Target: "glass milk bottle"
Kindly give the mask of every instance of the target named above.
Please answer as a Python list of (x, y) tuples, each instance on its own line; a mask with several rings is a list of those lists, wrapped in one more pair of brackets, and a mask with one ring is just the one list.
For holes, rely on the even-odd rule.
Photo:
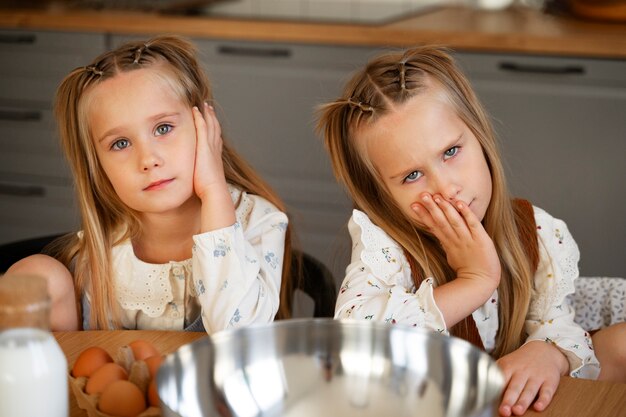
[(0, 276), (0, 416), (21, 417), (67, 417), (69, 412), (69, 402), (67, 368), (67, 359), (53, 336), (49, 331), (50, 327), (49, 318), (51, 305), (47, 289), (47, 283), (44, 278), (37, 276), (13, 274)]

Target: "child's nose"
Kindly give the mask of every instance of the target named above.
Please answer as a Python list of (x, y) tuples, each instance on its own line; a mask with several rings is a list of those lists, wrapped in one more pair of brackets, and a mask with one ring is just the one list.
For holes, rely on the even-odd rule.
[(141, 156), (140, 165), (142, 171), (149, 171), (150, 169), (162, 166), (164, 161), (153, 148), (148, 147), (144, 148)]
[(436, 192), (442, 195), (445, 200), (451, 201), (455, 200), (461, 192), (462, 188), (458, 182), (452, 178), (447, 177), (439, 177), (437, 180)]
[(147, 160), (145, 161), (143, 165), (143, 171), (147, 171), (151, 169), (152, 168), (159, 167), (161, 164), (160, 160), (155, 158), (151, 158), (153, 159)]

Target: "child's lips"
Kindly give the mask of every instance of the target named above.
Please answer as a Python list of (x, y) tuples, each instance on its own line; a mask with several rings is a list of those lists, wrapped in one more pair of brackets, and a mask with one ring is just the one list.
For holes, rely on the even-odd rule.
[(172, 177), (171, 179), (167, 179), (159, 180), (153, 182), (143, 189), (143, 191), (150, 191), (157, 190), (161, 189), (165, 187), (174, 180)]

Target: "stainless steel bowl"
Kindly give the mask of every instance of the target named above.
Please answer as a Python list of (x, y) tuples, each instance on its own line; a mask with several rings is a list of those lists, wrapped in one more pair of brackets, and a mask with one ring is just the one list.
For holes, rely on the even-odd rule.
[(452, 417), (483, 417), (495, 415), (496, 406), (503, 387), (503, 377), (495, 362), (490, 356), (462, 340), (410, 327), (365, 321), (340, 321), (329, 319), (283, 320), (266, 325), (252, 326), (221, 332), (182, 347), (167, 357), (157, 376), (157, 389), (162, 402), (163, 415), (167, 417), (244, 417), (267, 416), (298, 417), (403, 416)]

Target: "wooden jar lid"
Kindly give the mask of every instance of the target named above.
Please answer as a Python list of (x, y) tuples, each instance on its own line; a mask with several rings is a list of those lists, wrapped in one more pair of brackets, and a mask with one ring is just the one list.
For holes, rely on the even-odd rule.
[(51, 303), (48, 292), (47, 285), (47, 281), (42, 277), (37, 275), (19, 274), (7, 274), (0, 277), (0, 330), (17, 327), (35, 327), (45, 329), (49, 329), (49, 315)]

